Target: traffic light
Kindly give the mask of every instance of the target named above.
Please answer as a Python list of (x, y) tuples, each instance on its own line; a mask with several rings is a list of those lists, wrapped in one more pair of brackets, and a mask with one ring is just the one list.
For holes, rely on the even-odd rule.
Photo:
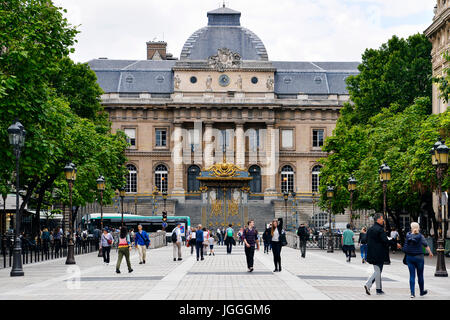
[(164, 212), (162, 214), (162, 220), (163, 222), (167, 222), (167, 214), (168, 213)]

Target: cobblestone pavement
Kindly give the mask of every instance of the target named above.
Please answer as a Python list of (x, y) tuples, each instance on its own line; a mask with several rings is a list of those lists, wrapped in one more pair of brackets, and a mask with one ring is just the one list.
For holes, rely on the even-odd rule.
[[(243, 246), (234, 247), (232, 255), (227, 255), (225, 247), (216, 245), (216, 256), (206, 256), (204, 261), (196, 261), (195, 256), (190, 256), (190, 248), (183, 248), (183, 260), (174, 262), (172, 255), (172, 246), (147, 251), (147, 264), (139, 265), (138, 253), (133, 249), (131, 259), (134, 272), (127, 273), (125, 261), (122, 262), (121, 274), (115, 274), (116, 250), (111, 251), (111, 264), (106, 267), (96, 253), (76, 256), (77, 266), (65, 266), (65, 259), (61, 259), (39, 263), (24, 265), (25, 276), (14, 278), (9, 276), (10, 269), (0, 269), (0, 300), (20, 299), (85, 300), (121, 300), (125, 299), (192, 300), (305, 300), (356, 300), (361, 299), (378, 300), (409, 299), (409, 275), (407, 267), (402, 264), (402, 254), (392, 255), (392, 264), (385, 267), (383, 274), (383, 289), (387, 295), (377, 297), (373, 286), (373, 295), (367, 297), (362, 286), (372, 271), (372, 265), (362, 264), (358, 257), (348, 264), (342, 252), (328, 253), (316, 250), (309, 250), (305, 259), (300, 258), (299, 250), (284, 247), (282, 251), (282, 260), (283, 272), (273, 273), (273, 262), (272, 253), (255, 252), (255, 272), (248, 274)], [(429, 299), (450, 300), (450, 278), (434, 278), (434, 266), (429, 265), (425, 266), (425, 285), (430, 295), (416, 300)]]

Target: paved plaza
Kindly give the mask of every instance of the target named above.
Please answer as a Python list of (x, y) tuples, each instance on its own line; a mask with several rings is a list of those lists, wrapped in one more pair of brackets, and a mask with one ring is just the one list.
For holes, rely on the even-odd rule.
[[(283, 272), (273, 273), (272, 253), (268, 255), (261, 252), (255, 253), (255, 272), (248, 274), (243, 246), (234, 246), (232, 255), (227, 255), (225, 246), (216, 246), (216, 256), (206, 256), (204, 261), (196, 261), (195, 254), (190, 256), (190, 248), (183, 247), (183, 260), (174, 262), (172, 255), (172, 244), (162, 248), (147, 251), (147, 264), (140, 266), (137, 252), (133, 249), (131, 261), (134, 271), (130, 275), (123, 260), (120, 274), (115, 274), (116, 250), (112, 250), (110, 266), (105, 266), (96, 253), (76, 256), (77, 266), (65, 266), (65, 258), (39, 263), (24, 265), (25, 276), (14, 278), (9, 277), (10, 269), (0, 269), (0, 300), (24, 299), (49, 300), (154, 300), (302, 300), (386, 300), (409, 299), (409, 274), (406, 266), (402, 264), (402, 254), (391, 255), (392, 265), (385, 266), (383, 288), (387, 295), (376, 297), (374, 285), (371, 297), (364, 293), (363, 285), (372, 270), (372, 265), (362, 264), (359, 256), (349, 264), (340, 250), (332, 254), (317, 250), (309, 250), (305, 259), (301, 259), (298, 250), (284, 247), (282, 251), (282, 260)], [(450, 278), (434, 278), (434, 266), (428, 262), (425, 268), (425, 284), (430, 294), (425, 297), (417, 297), (416, 300), (450, 300)], [(447, 258), (447, 268), (450, 263)]]

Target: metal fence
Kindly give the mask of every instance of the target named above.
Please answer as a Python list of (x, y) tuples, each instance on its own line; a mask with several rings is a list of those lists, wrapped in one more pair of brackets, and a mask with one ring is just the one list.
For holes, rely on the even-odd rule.
[[(39, 240), (37, 244), (31, 242), (27, 240), (21, 241), (22, 247), (21, 255), (22, 257), (22, 264), (26, 264), (44, 261), (53, 259), (62, 258), (67, 256), (67, 239), (59, 240), (45, 241)], [(0, 268), (7, 268), (12, 266), (13, 262), (14, 237), (10, 236), (2, 236), (0, 240), (1, 251), (0, 260)], [(99, 243), (93, 239), (82, 239), (75, 241), (74, 250), (75, 255), (84, 254), (94, 252), (99, 250)]]
[[(327, 234), (317, 236), (312, 236), (308, 239), (306, 247), (309, 249), (327, 250), (328, 246), (329, 235)], [(299, 249), (299, 237), (295, 233), (291, 232), (287, 232), (286, 235), (288, 246), (295, 249)], [(333, 234), (333, 244), (335, 250), (342, 250), (342, 235), (338, 234)]]

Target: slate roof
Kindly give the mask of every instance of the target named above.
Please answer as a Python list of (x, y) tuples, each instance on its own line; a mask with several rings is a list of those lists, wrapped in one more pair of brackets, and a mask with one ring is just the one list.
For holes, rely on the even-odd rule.
[(266, 49), (259, 37), (249, 30), (240, 26), (240, 12), (224, 7), (208, 12), (208, 26), (200, 29), (190, 36), (183, 47), (179, 61), (173, 60), (156, 61), (152, 60), (121, 60), (95, 59), (88, 62), (91, 68), (96, 72), (99, 84), (106, 93), (157, 93), (168, 94), (173, 93), (173, 66), (179, 67), (186, 66), (190, 67), (202, 66), (209, 57), (216, 54), (219, 48), (227, 48), (234, 52), (239, 53), (244, 61), (243, 66), (266, 68), (275, 68), (275, 93), (279, 95), (286, 95), (293, 96), (299, 94), (323, 95), (321, 94), (348, 94), (345, 81), (348, 76), (359, 74), (358, 68), (359, 62), (313, 62), (291, 61), (269, 61)]
[(351, 75), (356, 75), (359, 73), (358, 68), (359, 62), (294, 62), (280, 61), (282, 62), (273, 61), (272, 64), (277, 70), (275, 74), (275, 93), (280, 94), (348, 94), (346, 86), (346, 78)]
[(96, 59), (88, 62), (89, 66), (97, 75), (99, 84), (106, 93), (164, 93), (169, 94), (173, 92), (173, 75), (172, 68), (175, 64), (176, 60), (164, 60), (160, 61), (146, 60), (120, 60)]
[(188, 39), (184, 45), (180, 57), (181, 60), (205, 60), (217, 53), (218, 48), (227, 48), (240, 54), (243, 60), (259, 60), (268, 61), (268, 55), (265, 46), (259, 37), (250, 30), (240, 26), (240, 19), (241, 13), (228, 8), (221, 8), (208, 12), (208, 26), (200, 29), (193, 33)]

